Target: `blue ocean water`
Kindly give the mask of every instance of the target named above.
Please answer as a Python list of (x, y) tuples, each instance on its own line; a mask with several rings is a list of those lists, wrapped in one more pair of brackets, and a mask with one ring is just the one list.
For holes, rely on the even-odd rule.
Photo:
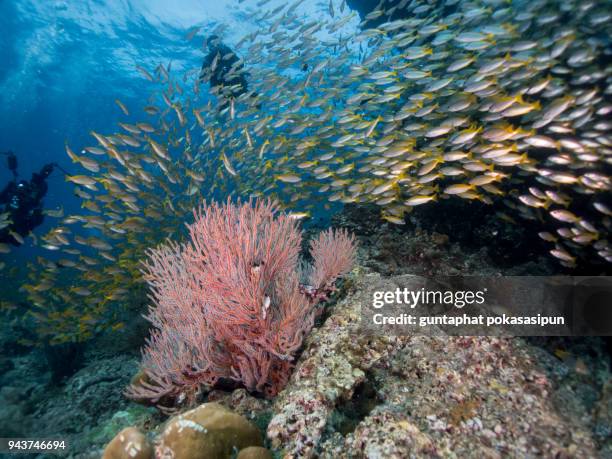
[[(89, 131), (114, 132), (122, 114), (114, 102), (116, 97), (135, 110), (145, 105), (151, 92), (134, 66), (140, 65), (152, 68), (162, 62), (177, 69), (187, 66), (197, 66), (203, 55), (200, 42), (187, 42), (183, 37), (190, 26), (201, 24), (214, 25), (207, 14), (207, 1), (162, 2), (104, 1), (78, 2), (48, 1), (0, 1), (0, 151), (13, 150), (18, 157), (20, 178), (28, 179), (46, 163), (56, 162), (68, 172), (74, 173), (74, 168), (65, 152), (65, 141), (75, 148), (92, 143)], [(45, 199), (45, 208), (54, 209), (63, 206), (67, 213), (78, 210), (80, 203), (73, 195), (72, 186), (64, 180), (62, 172), (56, 169), (49, 181), (49, 190)], [(0, 170), (0, 186), (4, 185), (12, 178), (3, 155)], [(53, 224), (48, 219), (37, 231), (41, 234)], [(17, 256), (26, 253), (25, 247)]]

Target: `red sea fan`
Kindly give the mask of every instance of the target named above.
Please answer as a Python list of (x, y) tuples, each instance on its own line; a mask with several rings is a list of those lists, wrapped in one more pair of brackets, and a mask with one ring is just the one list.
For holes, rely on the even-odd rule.
[(312, 327), (317, 313), (317, 303), (327, 298), (337, 278), (351, 269), (355, 253), (355, 240), (345, 231), (325, 231), (311, 243), (310, 251), (314, 261), (313, 266), (309, 268), (308, 285), (299, 283), (303, 274), (299, 256), (302, 234), (295, 220), (278, 211), (277, 205), (267, 200), (235, 205), (228, 201), (225, 205), (205, 204), (194, 213), (195, 222), (189, 226), (190, 241), (182, 245), (170, 243), (149, 251), (144, 271), (145, 279), (150, 286), (152, 303), (147, 318), (154, 328), (143, 350), (142, 379), (128, 388), (126, 394), (131, 398), (149, 401), (159, 405), (193, 403), (202, 387), (207, 389), (224, 384), (242, 385), (249, 391), (271, 397), (284, 387), (290, 375), (293, 358)]
[(345, 230), (334, 231), (330, 229), (319, 234), (319, 237), (310, 243), (310, 253), (314, 261), (309, 281), (313, 294), (320, 300), (326, 300), (328, 294), (334, 290), (334, 280), (345, 272), (348, 266), (352, 266), (354, 259), (354, 237)]

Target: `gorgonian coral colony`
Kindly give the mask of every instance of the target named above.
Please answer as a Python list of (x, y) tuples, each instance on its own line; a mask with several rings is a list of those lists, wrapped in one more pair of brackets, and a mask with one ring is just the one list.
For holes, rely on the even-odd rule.
[(245, 386), (249, 391), (272, 397), (287, 383), (294, 357), (312, 326), (319, 310), (316, 305), (333, 291), (335, 280), (352, 267), (355, 251), (354, 238), (343, 230), (323, 232), (311, 242), (312, 267), (299, 260), (302, 235), (295, 219), (279, 211), (275, 204), (261, 201), (235, 205), (228, 201), (225, 205), (204, 205), (195, 212), (195, 222), (189, 226), (190, 241), (183, 244), (169, 243), (149, 252), (149, 260), (146, 265), (145, 278), (151, 287), (153, 303), (148, 318), (155, 327), (143, 353), (143, 377), (128, 389), (127, 394), (134, 399), (146, 399), (163, 407), (184, 403), (192, 404), (203, 389), (233, 382)]

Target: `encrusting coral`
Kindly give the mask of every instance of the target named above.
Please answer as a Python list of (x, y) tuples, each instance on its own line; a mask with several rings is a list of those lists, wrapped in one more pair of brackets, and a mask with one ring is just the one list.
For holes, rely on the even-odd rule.
[(205, 403), (191, 410), (170, 418), (154, 441), (154, 448), (144, 434), (134, 427), (129, 427), (119, 432), (107, 446), (102, 459), (163, 459), (167, 458), (178, 459), (230, 459), (240, 452), (238, 457), (242, 459), (271, 459), (271, 452), (263, 447), (262, 434), (255, 425), (242, 416), (217, 403)]
[(134, 427), (127, 427), (119, 432), (107, 446), (104, 451), (102, 459), (150, 459), (153, 455), (153, 449), (149, 441), (144, 434)]
[(273, 457), (272, 453), (268, 449), (261, 447), (252, 446), (244, 449), (239, 452), (237, 459), (272, 459)]
[(251, 446), (263, 446), (262, 436), (257, 428), (243, 417), (216, 403), (206, 403), (194, 409), (174, 417), (167, 423), (156, 443), (156, 457), (180, 459), (215, 458), (230, 458), (233, 452)]

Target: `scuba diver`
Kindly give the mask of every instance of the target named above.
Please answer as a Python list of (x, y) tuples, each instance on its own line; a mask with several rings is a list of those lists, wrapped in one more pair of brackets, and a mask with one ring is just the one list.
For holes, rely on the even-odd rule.
[[(238, 57), (234, 51), (221, 42), (220, 38), (216, 35), (211, 35), (207, 40), (208, 54), (204, 59), (200, 76), (200, 81), (209, 81), (212, 91), (225, 99), (222, 104), (221, 111), (229, 105), (229, 100), (234, 99), (248, 92), (248, 84), (247, 77), (249, 74), (244, 68), (244, 63), (242, 59)], [(250, 97), (256, 97), (255, 92)]]
[(11, 224), (7, 227), (0, 230), (0, 242), (21, 245), (11, 233), (16, 233), (23, 237), (27, 236), (31, 231), (42, 223), (44, 219), (42, 204), (42, 200), (47, 193), (48, 187), (46, 180), (57, 165), (56, 163), (45, 164), (39, 172), (33, 173), (30, 181), (23, 180), (17, 181), (17, 158), (12, 151), (0, 153), (7, 156), (8, 167), (12, 172), (14, 179), (8, 183), (0, 193), (0, 205), (4, 205), (4, 209), (0, 209), (0, 213), (8, 213)]

